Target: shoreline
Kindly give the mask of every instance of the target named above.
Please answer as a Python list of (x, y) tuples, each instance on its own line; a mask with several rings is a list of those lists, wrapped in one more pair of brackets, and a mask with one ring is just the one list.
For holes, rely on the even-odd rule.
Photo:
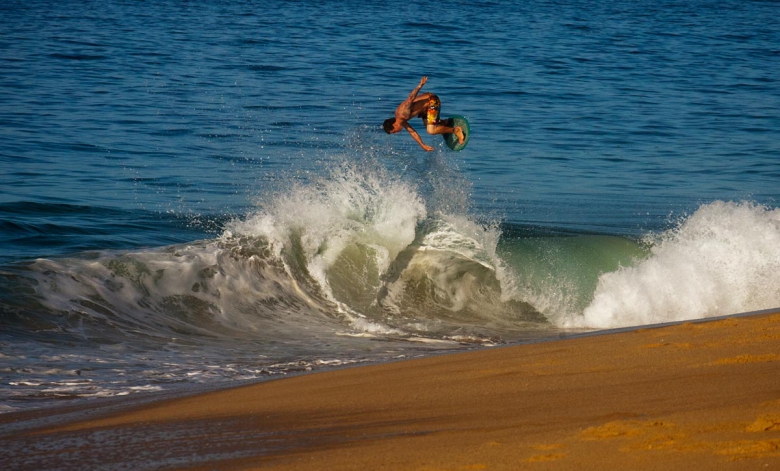
[[(773, 309), (716, 318), (576, 334), (565, 338), (318, 372), (131, 404), (118, 400), (115, 407), (73, 406), (73, 410), (45, 424), (49, 409), (0, 415), (4, 455), (12, 461), (11, 469), (107, 467), (201, 469), (313, 469), (377, 469), (581, 469), (590, 465), (606, 469), (672, 469), (695, 464), (721, 469), (747, 469), (780, 466), (780, 311)], [(21, 416), (40, 416), (40, 428), (19, 431), (7, 425)], [(92, 413), (78, 419), (79, 410)]]
[(17, 424), (16, 430), (28, 430), (56, 426), (64, 422), (69, 422), (68, 415), (88, 413), (96, 418), (152, 403), (173, 399), (180, 399), (230, 389), (256, 385), (293, 378), (304, 375), (327, 373), (347, 369), (410, 361), (440, 356), (464, 354), (485, 349), (498, 349), (587, 337), (605, 335), (691, 323), (699, 323), (776, 313), (780, 313), (779, 308), (757, 310), (711, 317), (661, 323), (605, 329), (574, 329), (570, 331), (561, 331), (557, 335), (544, 336), (511, 343), (474, 347), (470, 349), (443, 351), (420, 357), (407, 357), (378, 362), (350, 364), (315, 370), (294, 372), (283, 375), (258, 378), (223, 383), (185, 384), (173, 389), (137, 394), (99, 398), (80, 398), (71, 403), (67, 400), (61, 405), (50, 405), (29, 409), (13, 410), (0, 413), (0, 437), (9, 424)]

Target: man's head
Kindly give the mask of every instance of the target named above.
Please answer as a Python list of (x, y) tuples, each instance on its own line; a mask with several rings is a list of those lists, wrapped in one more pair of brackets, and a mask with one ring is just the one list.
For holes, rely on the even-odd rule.
[(384, 129), (386, 133), (391, 134), (396, 133), (400, 131), (401, 127), (396, 125), (396, 118), (387, 118), (383, 123), (383, 129)]

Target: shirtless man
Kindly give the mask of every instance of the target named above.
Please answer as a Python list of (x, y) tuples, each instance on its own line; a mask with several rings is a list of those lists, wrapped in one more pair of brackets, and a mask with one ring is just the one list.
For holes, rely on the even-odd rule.
[(426, 151), (433, 151), (434, 147), (426, 145), (418, 134), (407, 121), (415, 117), (421, 117), (428, 133), (433, 135), (440, 134), (454, 133), (458, 139), (459, 143), (463, 143), (464, 135), (461, 127), (449, 127), (441, 124), (440, 117), (441, 102), (437, 96), (431, 93), (424, 93), (418, 96), (419, 91), (427, 81), (427, 76), (423, 76), (417, 87), (412, 91), (406, 100), (399, 105), (395, 111), (395, 117), (384, 120), (383, 127), (388, 134), (398, 133), (402, 128), (407, 130), (415, 141)]

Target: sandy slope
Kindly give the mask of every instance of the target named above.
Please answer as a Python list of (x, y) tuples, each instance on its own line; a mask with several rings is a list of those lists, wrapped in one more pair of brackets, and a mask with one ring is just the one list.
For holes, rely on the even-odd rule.
[(166, 468), (239, 469), (249, 468), (355, 470), (644, 469), (780, 469), (780, 312), (591, 336), (314, 374), (150, 404), (99, 419), (0, 438), (0, 446), (14, 469), (95, 469), (122, 466), (132, 469)]

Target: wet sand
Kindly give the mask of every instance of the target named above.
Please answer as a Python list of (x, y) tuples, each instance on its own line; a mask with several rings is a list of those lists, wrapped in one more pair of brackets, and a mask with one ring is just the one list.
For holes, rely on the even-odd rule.
[[(81, 421), (71, 416), (69, 423), (0, 436), (0, 461), (10, 460), (10, 469), (149, 469), (172, 468), (197, 469), (457, 470), (708, 469), (780, 469), (780, 312), (588, 336), (319, 373), (152, 403)], [(0, 427), (7, 431), (8, 417), (0, 416)]]

